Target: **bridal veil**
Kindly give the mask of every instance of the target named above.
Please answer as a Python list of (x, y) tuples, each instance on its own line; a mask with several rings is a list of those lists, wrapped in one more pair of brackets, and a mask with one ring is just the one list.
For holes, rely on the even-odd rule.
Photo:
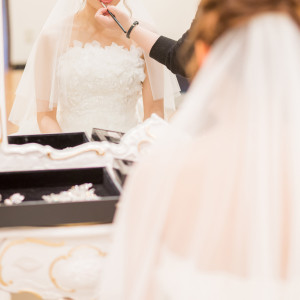
[(191, 87), (182, 108), (173, 119), (172, 125), (165, 136), (135, 168), (127, 183), (115, 221), (115, 236), (106, 271), (102, 278), (101, 299), (108, 300), (120, 299), (141, 300), (168, 299), (173, 300), (194, 299), (267, 300), (300, 299), (300, 137), (300, 28), (288, 15), (281, 13), (264, 13), (254, 17), (246, 23), (227, 32), (216, 41)]
[[(53, 110), (58, 104), (58, 89), (62, 90), (67, 87), (59, 85), (56, 75), (60, 56), (72, 45), (72, 29), (74, 17), (77, 12), (82, 9), (85, 2), (84, 0), (58, 0), (42, 29), (34, 45), (29, 57), (22, 77), (16, 92), (15, 102), (8, 120), (21, 127), (21, 133), (39, 133), (37, 122), (37, 112), (44, 112)], [(179, 86), (174, 75), (172, 75), (161, 65), (145, 54), (145, 59), (153, 96), (154, 100), (165, 98), (165, 107), (169, 110), (175, 111), (174, 98), (179, 92)], [(156, 28), (152, 20), (138, 0), (127, 0), (127, 3), (131, 10), (133, 18), (140, 20), (152, 28)], [(129, 14), (128, 10), (123, 4), (122, 0), (117, 4)]]

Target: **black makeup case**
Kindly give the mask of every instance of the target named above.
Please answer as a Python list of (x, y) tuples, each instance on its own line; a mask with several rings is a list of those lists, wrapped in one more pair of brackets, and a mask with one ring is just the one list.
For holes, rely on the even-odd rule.
[[(1, 196), (0, 207), (0, 227), (25, 226), (51, 226), (65, 224), (88, 223), (110, 223), (112, 222), (121, 191), (119, 186), (108, 172), (106, 168), (82, 168), (80, 169), (38, 170), (38, 171), (4, 172), (0, 172), (0, 192)], [(49, 203), (42, 199), (42, 195), (57, 194), (63, 191), (68, 191), (72, 186), (84, 184), (85, 183), (92, 183), (96, 195), (101, 197), (101, 200), (90, 200), (84, 199), (75, 202)], [(4, 200), (10, 198), (14, 193), (19, 193), (26, 198), (21, 204), (5, 205)]]
[(35, 143), (43, 145), (48, 145), (54, 148), (59, 150), (80, 145), (89, 142), (87, 135), (83, 132), (73, 132), (69, 133), (46, 134), (28, 135), (12, 135), (8, 136), (8, 144), (14, 144), (21, 145), (29, 143)]

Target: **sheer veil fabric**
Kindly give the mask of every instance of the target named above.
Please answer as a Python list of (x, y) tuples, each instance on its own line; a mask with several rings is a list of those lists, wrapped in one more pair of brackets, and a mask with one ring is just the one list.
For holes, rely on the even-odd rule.
[[(34, 45), (29, 57), (22, 77), (16, 92), (16, 98), (9, 119), (13, 123), (19, 125), (21, 129), (20, 133), (39, 133), (36, 114), (39, 112), (52, 111), (58, 104), (58, 91), (67, 88), (58, 83), (56, 76), (56, 72), (60, 56), (72, 45), (72, 30), (74, 17), (79, 10), (82, 9), (82, 0), (58, 0), (46, 22)], [(165, 108), (170, 111), (175, 111), (174, 97), (179, 93), (180, 89), (175, 76), (169, 72), (161, 65), (146, 55), (144, 55), (154, 100), (157, 100), (165, 97)], [(147, 13), (138, 0), (127, 0), (129, 6), (132, 11), (132, 16), (152, 28), (155, 28), (151, 18)], [(119, 6), (124, 10), (129, 13), (123, 4), (121, 0)]]
[(114, 242), (102, 280), (99, 299), (147, 300), (166, 299), (170, 300), (195, 299), (265, 300), (300, 299), (300, 184), (300, 141), (299, 137), (300, 119), (300, 30), (289, 16), (277, 13), (267, 13), (252, 18), (248, 23), (227, 32), (214, 44), (208, 57), (196, 77), (181, 109), (174, 118), (172, 125), (165, 136), (135, 168), (126, 185), (116, 217)]

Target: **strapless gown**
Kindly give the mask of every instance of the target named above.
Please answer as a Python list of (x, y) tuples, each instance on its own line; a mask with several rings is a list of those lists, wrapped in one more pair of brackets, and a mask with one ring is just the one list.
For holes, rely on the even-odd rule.
[(145, 64), (141, 49), (132, 45), (129, 50), (114, 43), (110, 46), (102, 47), (99, 42), (95, 41), (84, 45), (78, 41), (74, 41), (73, 46), (68, 49), (60, 58), (57, 71), (59, 91), (57, 118), (63, 132), (84, 131), (90, 133), (93, 127), (117, 131), (126, 132), (138, 124), (139, 118), (137, 111), (137, 105), (138, 101), (142, 96), (142, 83), (145, 78), (144, 68)]

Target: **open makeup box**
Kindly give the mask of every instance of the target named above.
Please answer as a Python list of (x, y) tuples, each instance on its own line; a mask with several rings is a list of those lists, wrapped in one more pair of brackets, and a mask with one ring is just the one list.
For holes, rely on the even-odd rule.
[[(0, 227), (29, 226), (52, 226), (65, 224), (88, 223), (111, 223), (113, 219), (119, 197), (126, 177), (133, 162), (128, 160), (115, 159), (112, 167), (98, 167), (46, 170), (20, 171), (0, 172)], [(30, 143), (36, 143), (44, 145), (49, 145), (56, 149), (63, 149), (69, 147), (73, 147), (90, 141), (85, 132), (76, 132), (74, 133), (48, 134), (12, 136), (8, 137), (10, 144), (16, 144), (20, 145)], [(89, 189), (94, 189), (93, 195), (100, 197), (101, 199), (93, 200), (84, 197), (84, 193), (81, 199), (57, 202), (56, 196), (62, 194), (66, 195), (74, 185), (76, 188), (87, 183), (93, 186)], [(93, 131), (91, 140), (98, 141), (107, 141), (115, 143), (119, 143), (123, 133), (109, 131), (95, 128)], [(15, 194), (26, 198), (20, 203), (9, 203)], [(48, 196), (53, 195), (53, 201), (47, 202), (43, 196)]]
[(8, 136), (8, 143), (13, 144), (20, 145), (30, 143), (35, 143), (43, 145), (48, 145), (56, 149), (63, 149), (80, 145), (89, 142), (87, 135), (83, 132), (74, 132), (70, 133), (47, 134), (25, 135), (14, 135)]
[(106, 141), (118, 144), (125, 133), (115, 131), (105, 130), (106, 129), (93, 128), (91, 138), (89, 138), (85, 132), (75, 132), (67, 133), (47, 134), (25, 135), (14, 135), (8, 136), (8, 143), (13, 144), (20, 145), (30, 143), (37, 143), (43, 145), (48, 145), (56, 149), (63, 149), (80, 145), (86, 143), (90, 141)]
[[(109, 174), (106, 168), (81, 168), (77, 169), (63, 169), (53, 170), (0, 172), (0, 192), (1, 196), (0, 209), (0, 227), (25, 226), (49, 226), (65, 224), (84, 223), (110, 223), (112, 222), (116, 207), (120, 194), (120, 190), (114, 180)], [(83, 197), (73, 202), (48, 202), (43, 199), (43, 195), (57, 195), (65, 191), (69, 191), (72, 186), (80, 185), (91, 182), (94, 193), (102, 198), (99, 200), (88, 200)], [(5, 199), (9, 199), (12, 195), (18, 193), (25, 197), (24, 201), (19, 204), (9, 205), (4, 205)]]

